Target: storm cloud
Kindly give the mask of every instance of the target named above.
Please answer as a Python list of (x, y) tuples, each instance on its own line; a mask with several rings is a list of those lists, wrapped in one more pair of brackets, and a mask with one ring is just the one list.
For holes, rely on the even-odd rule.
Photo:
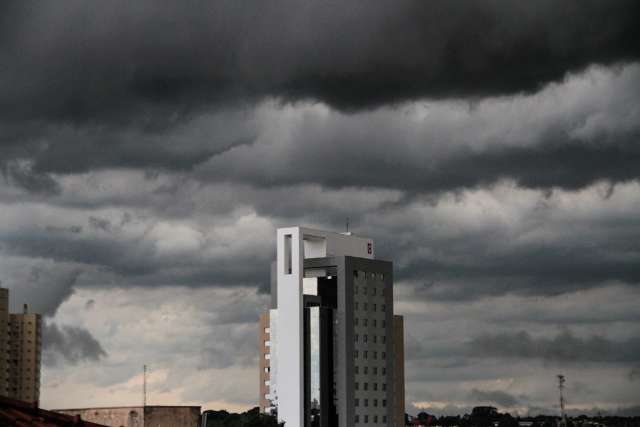
[(163, 404), (202, 404), (208, 408), (242, 409), (255, 403), (256, 319), (268, 304), (269, 266), (275, 254), (274, 238), (277, 227), (299, 224), (343, 232), (348, 218), (351, 231), (374, 238), (377, 256), (395, 262), (395, 310), (406, 316), (408, 410), (465, 411), (481, 401), (524, 413), (553, 408), (549, 394), (559, 367), (567, 374), (569, 398), (576, 410), (637, 411), (640, 321), (636, 305), (640, 290), (640, 51), (640, 4), (631, 0), (506, 1), (305, 2), (289, 0), (262, 2), (85, 2), (78, 0), (39, 2), (9, 0), (0, 4), (0, 279), (10, 289), (13, 311), (24, 303), (46, 316), (44, 406), (126, 405), (139, 397), (142, 364), (150, 365), (149, 391)]
[(204, 105), (247, 101), (269, 96), (287, 101), (318, 100), (339, 109), (353, 110), (426, 97), (458, 97), (499, 95), (534, 91), (551, 81), (595, 63), (606, 64), (635, 60), (639, 54), (637, 20), (640, 10), (634, 1), (568, 1), (561, 4), (550, 0), (522, 4), (497, 0), (475, 4), (463, 1), (405, 2), (378, 5), (359, 0), (350, 4), (283, 1), (260, 3), (213, 2), (186, 6), (181, 3), (128, 2), (120, 1), (95, 5), (73, 0), (44, 4), (14, 1), (4, 2), (2, 33), (3, 81), (12, 81), (12, 85), (3, 85), (0, 111), (15, 118), (54, 119), (79, 121), (136, 120), (150, 112), (165, 115), (184, 114)]
[(106, 352), (101, 345), (91, 334), (88, 330), (75, 326), (64, 325), (60, 327), (55, 323), (48, 322), (43, 326), (43, 350), (44, 354), (43, 361), (44, 365), (55, 365), (59, 363), (58, 358), (62, 358), (67, 363), (75, 364), (85, 361), (97, 361), (107, 356)]
[(473, 339), (469, 344), (470, 354), (481, 357), (540, 359), (549, 362), (599, 362), (622, 363), (639, 363), (640, 337), (635, 337), (622, 342), (615, 342), (601, 336), (594, 336), (583, 338), (576, 336), (567, 330), (551, 338), (535, 338), (525, 331), (494, 335), (486, 334)]

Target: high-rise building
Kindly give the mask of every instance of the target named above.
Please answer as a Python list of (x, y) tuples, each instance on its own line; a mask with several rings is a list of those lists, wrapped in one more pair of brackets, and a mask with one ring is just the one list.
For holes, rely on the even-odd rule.
[(26, 303), (22, 314), (10, 314), (8, 328), (9, 345), (8, 360), (8, 386), (7, 393), (8, 397), (28, 402), (35, 403), (39, 401), (42, 334), (42, 325), (41, 314), (29, 313)]
[(8, 396), (8, 362), (7, 360), (9, 351), (8, 344), (8, 333), (9, 311), (9, 291), (5, 288), (0, 288), (0, 396)]
[(291, 226), (277, 230), (277, 258), (272, 276), (272, 309), (260, 321), (260, 391), (260, 406), (263, 411), (277, 411), (278, 421), (284, 421), (288, 427), (347, 427), (360, 425), (397, 426), (404, 425), (404, 362), (402, 317), (393, 315), (393, 267), (390, 261), (375, 260), (373, 241), (368, 238)]
[(260, 315), (259, 322), (259, 347), (261, 356), (259, 360), (259, 377), (260, 381), (259, 390), (259, 406), (263, 412), (271, 412), (271, 403), (269, 399), (270, 373), (271, 369), (270, 362), (270, 348), (271, 344), (270, 337), (270, 317), (268, 312), (267, 312)]

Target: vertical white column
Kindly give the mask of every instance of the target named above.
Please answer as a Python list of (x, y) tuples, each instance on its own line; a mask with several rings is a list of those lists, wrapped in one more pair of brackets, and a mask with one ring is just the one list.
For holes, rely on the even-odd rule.
[(286, 422), (286, 427), (303, 427), (304, 401), (304, 383), (303, 298), (302, 281), (304, 273), (304, 252), (302, 231), (297, 227), (278, 229), (277, 234), (277, 285), (278, 329), (277, 356), (278, 412), (278, 420)]

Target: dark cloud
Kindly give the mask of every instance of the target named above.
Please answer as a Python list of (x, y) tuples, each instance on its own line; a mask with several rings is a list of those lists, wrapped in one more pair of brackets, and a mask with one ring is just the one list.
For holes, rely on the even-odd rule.
[(90, 226), (94, 228), (95, 229), (100, 230), (106, 232), (111, 232), (112, 228), (111, 227), (111, 223), (109, 220), (96, 217), (92, 216), (90, 216), (88, 221)]
[(23, 258), (13, 259), (3, 254), (1, 258), (7, 258), (12, 261), (3, 264), (3, 286), (10, 289), (10, 307), (12, 311), (17, 312), (21, 309), (22, 304), (28, 304), (32, 311), (48, 316), (53, 316), (60, 305), (74, 293), (76, 284), (83, 270), (80, 266), (71, 264), (57, 264), (49, 260)]
[(4, 180), (7, 184), (22, 188), (32, 193), (50, 195), (57, 194), (61, 191), (57, 182), (49, 174), (33, 170), (33, 164), (29, 161), (4, 161), (0, 157), (0, 171)]
[(114, 119), (131, 122), (158, 113), (167, 116), (186, 114), (195, 107), (273, 96), (289, 101), (309, 99), (319, 100), (341, 109), (356, 109), (424, 97), (497, 95), (537, 90), (544, 83), (562, 78), (568, 71), (578, 70), (590, 64), (632, 60), (639, 56), (637, 20), (640, 12), (636, 1), (571, 1), (560, 3), (549, 0), (523, 4), (497, 0), (479, 3), (460, 1), (409, 2), (373, 4), (361, 1), (345, 5), (288, 1), (253, 3), (220, 2), (188, 5), (178, 2), (163, 3), (119, 1), (96, 5), (71, 0), (44, 5), (28, 2), (14, 2), (5, 8), (6, 21), (0, 43), (3, 47), (1, 80), (13, 83), (2, 88), (0, 110), (13, 117), (83, 121)]
[(513, 359), (539, 359), (546, 362), (565, 363), (586, 363), (590, 362), (603, 363), (637, 363), (640, 356), (640, 338), (632, 338), (625, 341), (614, 341), (602, 336), (591, 336), (587, 338), (582, 338), (575, 335), (568, 329), (551, 338), (541, 337), (534, 337), (525, 331), (513, 333), (485, 334), (472, 339), (468, 344), (469, 355), (476, 357), (489, 357)]
[(100, 343), (94, 338), (88, 330), (79, 327), (64, 325), (59, 327), (56, 323), (48, 322), (43, 325), (43, 350), (44, 354), (43, 361), (46, 365), (55, 365), (59, 363), (61, 357), (65, 361), (74, 365), (81, 362), (90, 361), (97, 361), (107, 356), (107, 354)]
[(497, 390), (492, 391), (486, 390), (473, 389), (470, 394), (469, 397), (480, 404), (480, 403), (489, 404), (496, 404), (502, 407), (511, 407), (515, 406), (519, 404), (519, 399), (506, 392)]

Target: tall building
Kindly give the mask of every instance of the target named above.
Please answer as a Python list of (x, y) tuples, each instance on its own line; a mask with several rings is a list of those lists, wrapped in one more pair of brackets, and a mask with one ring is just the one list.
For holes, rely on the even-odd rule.
[(393, 315), (393, 267), (391, 262), (374, 259), (373, 240), (366, 238), (299, 227), (290, 227), (277, 230), (277, 258), (272, 276), (272, 309), (261, 320), (260, 402), (263, 411), (277, 411), (278, 419), (290, 427), (344, 427), (361, 425), (396, 426), (404, 425), (404, 362), (402, 317)]
[(393, 320), (394, 342), (394, 371), (395, 377), (393, 393), (395, 414), (394, 417), (394, 427), (405, 427), (405, 383), (404, 360), (404, 321), (403, 316), (394, 315)]
[(270, 337), (270, 317), (268, 312), (260, 315), (259, 322), (259, 343), (258, 343), (261, 356), (259, 360), (259, 407), (265, 412), (270, 412), (272, 409), (269, 397), (270, 375), (271, 368), (270, 363), (270, 348), (271, 344)]
[(40, 377), (42, 334), (42, 325), (41, 314), (29, 313), (26, 303), (22, 314), (10, 314), (8, 328), (9, 345), (8, 362), (8, 397), (28, 402), (35, 403), (39, 401), (40, 387)]
[(8, 355), (9, 351), (8, 344), (8, 333), (9, 311), (9, 291), (5, 288), (0, 288), (0, 396), (8, 396)]

